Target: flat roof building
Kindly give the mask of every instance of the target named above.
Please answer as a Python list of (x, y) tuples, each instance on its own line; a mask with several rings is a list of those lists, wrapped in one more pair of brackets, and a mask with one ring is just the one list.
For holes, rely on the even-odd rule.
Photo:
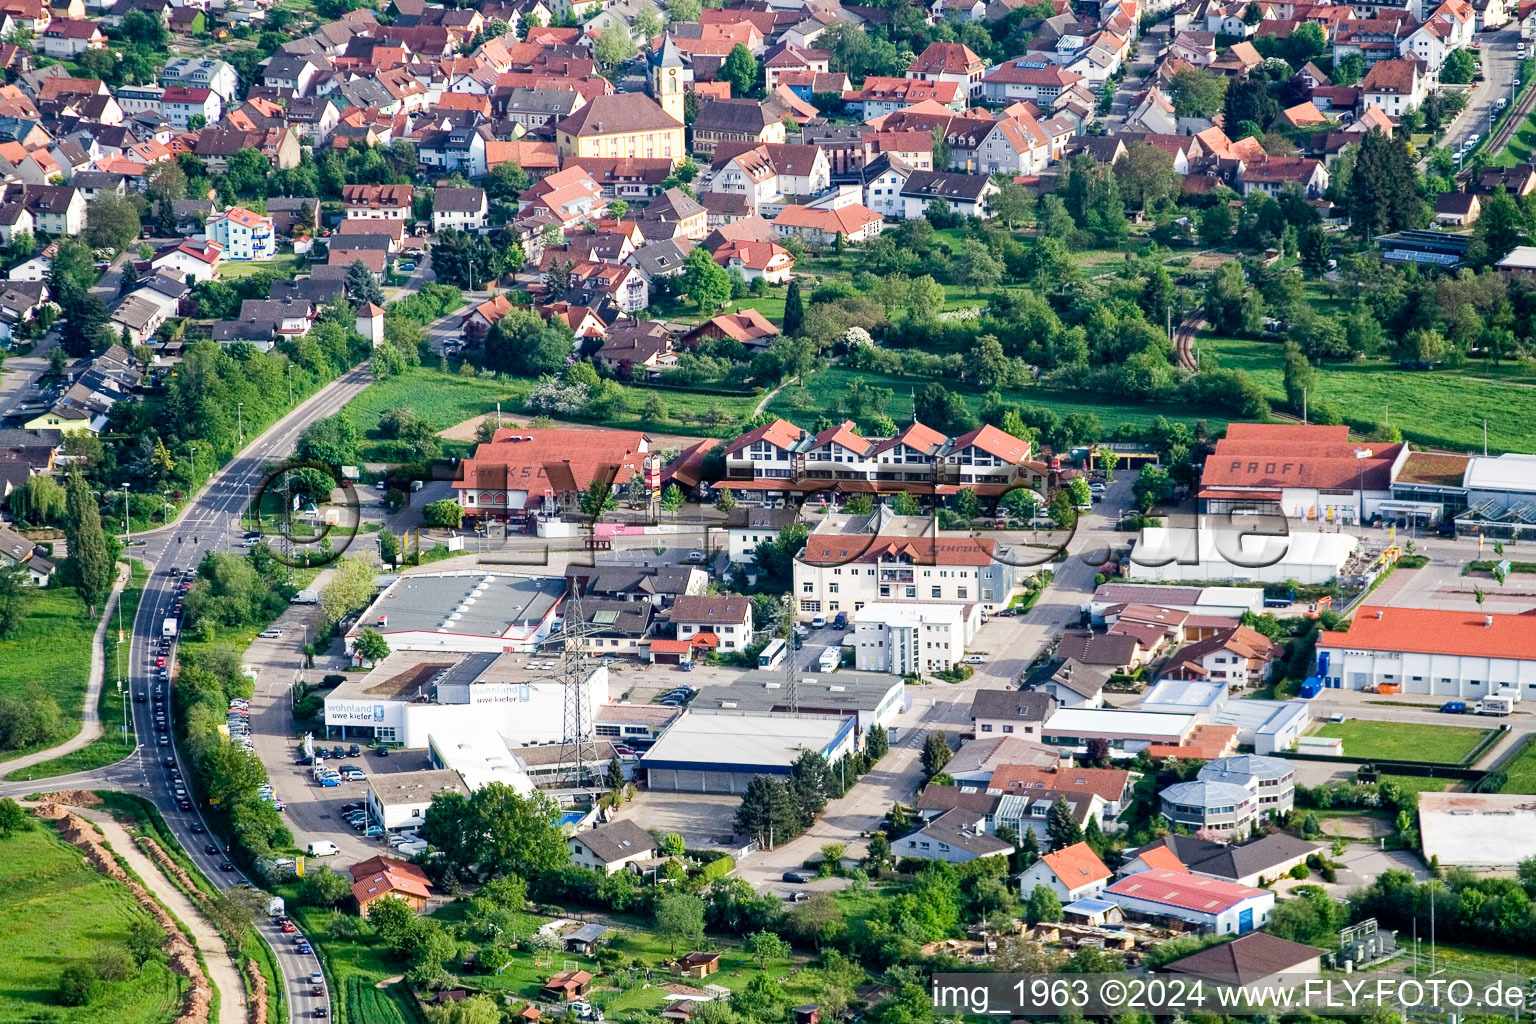
[(1359, 545), (1358, 537), (1340, 533), (1301, 532), (1272, 535), (1257, 533), (1261, 526), (1236, 524), (1218, 529), (1214, 520), (1203, 520), (1198, 528), (1144, 527), (1124, 570), (1128, 579), (1177, 582), (1183, 580), (1235, 580), (1274, 583), (1292, 580), (1305, 584), (1325, 584), (1338, 577)]
[[(855, 717), (860, 735), (874, 725), (887, 726), (910, 704), (901, 679), (881, 674), (840, 671), (826, 675), (798, 676), (796, 688), (797, 717)], [(694, 714), (773, 715), (790, 715), (789, 693), (783, 672), (774, 670), (746, 672), (732, 684), (702, 687), (688, 706)]]
[(502, 737), (490, 729), (454, 730), (450, 735), (431, 734), (428, 738), (429, 761), (433, 767), (456, 772), (471, 791), (493, 782), (500, 783), (523, 795), (533, 792), (534, 787), (525, 770), (512, 753)]
[(348, 632), (346, 640), (349, 650), (361, 628), (372, 627), (382, 633), (393, 651), (422, 650), (449, 652), (478, 652), (531, 651), (548, 635), (568, 589), (563, 578), (471, 571), (403, 575), (389, 585)]
[(1042, 742), (1060, 748), (1086, 751), (1089, 740), (1102, 738), (1108, 742), (1112, 756), (1133, 756), (1145, 747), (1154, 744), (1181, 745), (1199, 724), (1196, 715), (1083, 708), (1057, 709), (1045, 722), (1042, 728)]
[(454, 770), (433, 770), (371, 775), (368, 780), (368, 791), (366, 799), (371, 820), (392, 831), (421, 825), (434, 796), (438, 794), (452, 792), (467, 795), (471, 790)]
[(642, 758), (640, 765), (652, 790), (721, 793), (744, 793), (752, 777), (759, 775), (788, 776), (791, 765), (808, 749), (834, 762), (855, 748), (855, 722), (853, 717), (799, 717), (787, 715), (699, 714), (691, 711), (683, 715)]

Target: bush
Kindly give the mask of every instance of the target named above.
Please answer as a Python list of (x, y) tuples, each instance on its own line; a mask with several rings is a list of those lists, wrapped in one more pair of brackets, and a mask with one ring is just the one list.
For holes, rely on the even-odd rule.
[(1304, 880), (1310, 877), (1310, 871), (1306, 864), (1302, 863), (1294, 866), (1289, 873), (1291, 878), (1299, 881)]

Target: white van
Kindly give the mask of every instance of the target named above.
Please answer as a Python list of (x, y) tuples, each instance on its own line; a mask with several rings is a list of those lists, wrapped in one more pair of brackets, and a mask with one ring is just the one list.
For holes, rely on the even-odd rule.
[(308, 844), (307, 850), (308, 856), (317, 857), (334, 856), (339, 853), (339, 849), (333, 842), (320, 840), (322, 841), (313, 841)]

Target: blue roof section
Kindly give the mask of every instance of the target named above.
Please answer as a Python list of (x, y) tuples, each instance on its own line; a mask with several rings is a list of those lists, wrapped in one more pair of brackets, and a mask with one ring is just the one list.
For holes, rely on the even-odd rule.
[(1110, 901), (1091, 897), (1084, 897), (1062, 908), (1066, 911), (1087, 915), (1101, 914), (1117, 907), (1119, 905)]

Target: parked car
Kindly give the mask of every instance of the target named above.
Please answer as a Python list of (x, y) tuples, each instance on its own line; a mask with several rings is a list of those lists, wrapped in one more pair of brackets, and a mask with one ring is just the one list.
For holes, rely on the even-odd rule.
[(817, 615), (812, 618), (810, 626), (814, 629), (824, 628), (827, 624), (827, 620), (825, 616), (821, 615)]
[(347, 757), (358, 757), (361, 753), (361, 747), (357, 744), (352, 744), (347, 751)]
[(782, 880), (789, 883), (802, 884), (807, 883), (812, 880), (813, 876), (804, 872), (792, 871), (785, 871), (782, 876)]
[(968, 656), (964, 659), (967, 664), (978, 665), (984, 662), (984, 656), (980, 654), (973, 654)]
[(283, 636), (283, 631), (279, 629), (267, 629), (258, 634), (259, 638), (275, 639)]

